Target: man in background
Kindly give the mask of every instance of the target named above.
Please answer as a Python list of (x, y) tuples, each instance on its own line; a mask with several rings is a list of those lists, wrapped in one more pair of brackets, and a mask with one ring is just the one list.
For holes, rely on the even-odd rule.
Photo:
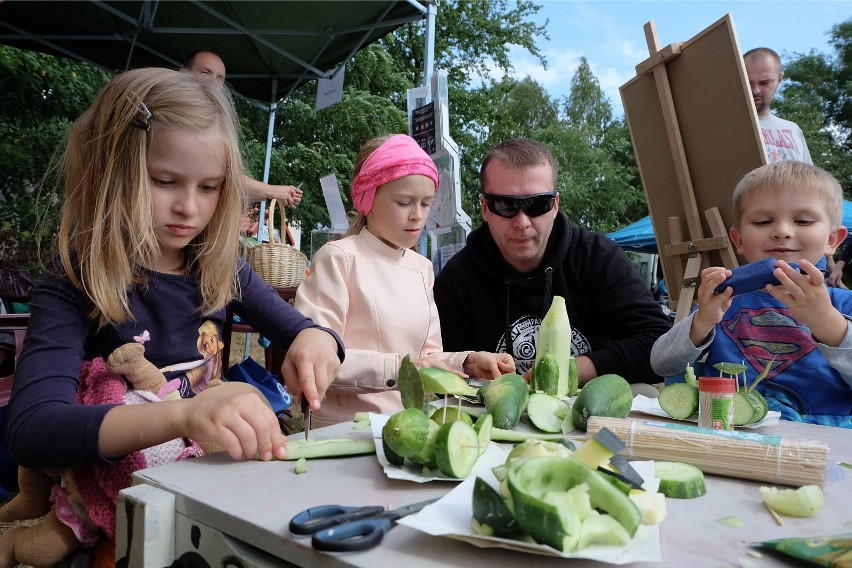
[(479, 350), (511, 353), (521, 374), (527, 372), (535, 362), (537, 333), (555, 294), (564, 297), (572, 331), (571, 344), (563, 347), (575, 354), (580, 386), (597, 376), (615, 372), (632, 383), (654, 383), (662, 381), (650, 368), (650, 351), (655, 340), (672, 326), (624, 251), (605, 235), (573, 226), (559, 209), (558, 174), (554, 157), (543, 144), (525, 137), (500, 142), (487, 153), (480, 169), (482, 225), (470, 234), (465, 247), (451, 258), (434, 280), (434, 298), (438, 308), (444, 350)]
[[(300, 203), (302, 196), (302, 190), (292, 185), (271, 185), (245, 175), (245, 181), (247, 192), (251, 198), (257, 201), (268, 199), (277, 199), (283, 206), (295, 207)], [(183, 66), (201, 80), (212, 80), (224, 86), (226, 71), (224, 63), (218, 55), (209, 51), (201, 51), (191, 54)]]
[(759, 125), (768, 163), (772, 163), (784, 160), (794, 160), (813, 164), (801, 128), (794, 122), (782, 119), (770, 113), (770, 106), (784, 75), (779, 55), (772, 49), (761, 47), (747, 51), (743, 57), (751, 92), (759, 120)]

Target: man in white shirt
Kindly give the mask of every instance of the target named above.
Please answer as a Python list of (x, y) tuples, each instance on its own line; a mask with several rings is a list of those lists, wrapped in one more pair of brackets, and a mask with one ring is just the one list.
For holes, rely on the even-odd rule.
[(772, 163), (784, 160), (795, 160), (813, 164), (801, 128), (793, 122), (782, 119), (770, 113), (770, 105), (784, 76), (779, 55), (770, 48), (755, 48), (745, 53), (743, 57), (753, 99), (758, 116), (762, 139), (768, 162)]

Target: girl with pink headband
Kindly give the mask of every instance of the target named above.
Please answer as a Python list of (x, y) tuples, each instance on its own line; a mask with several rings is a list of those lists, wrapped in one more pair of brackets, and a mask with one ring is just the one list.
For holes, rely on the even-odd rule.
[(358, 410), (391, 414), (403, 408), (396, 382), (401, 359), (408, 354), (418, 368), (437, 367), (451, 370), (462, 376), (490, 379), (515, 370), (513, 358), (505, 353), (471, 352), (443, 353), (438, 313), (433, 298), (434, 275), (431, 262), (413, 250), (423, 230), (439, 184), (439, 175), (434, 163), (412, 138), (403, 134), (370, 140), (362, 148), (355, 162), (355, 177), (351, 187), (353, 204), (358, 213), (345, 238), (325, 244), (313, 257), (310, 275), (298, 289), (295, 304), (299, 311), (340, 334), (346, 347), (346, 357), (332, 385), (316, 385), (320, 393), (328, 386), (321, 409), (312, 413), (314, 428), (350, 420)]

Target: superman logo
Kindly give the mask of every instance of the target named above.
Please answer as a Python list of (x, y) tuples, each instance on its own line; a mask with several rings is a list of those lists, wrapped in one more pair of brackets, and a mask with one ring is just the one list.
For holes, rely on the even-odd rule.
[(771, 369), (766, 378), (770, 379), (781, 373), (816, 349), (816, 344), (809, 330), (797, 323), (786, 308), (763, 307), (758, 309), (743, 309), (721, 323), (721, 328), (725, 334), (738, 348), (744, 357), (759, 374), (767, 367), (771, 363)]

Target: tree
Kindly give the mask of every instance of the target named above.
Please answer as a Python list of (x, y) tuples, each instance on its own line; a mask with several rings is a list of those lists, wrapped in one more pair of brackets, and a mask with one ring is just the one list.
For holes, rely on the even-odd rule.
[(108, 79), (108, 75), (86, 64), (19, 49), (0, 46), (0, 132), (0, 208), (4, 212), (0, 220), (0, 258), (14, 259), (15, 263), (34, 272), (39, 271), (39, 250), (48, 244), (56, 228), (58, 208), (61, 196), (56, 193), (55, 180), (49, 176), (59, 156), (63, 141), (73, 120), (89, 106)]
[(847, 197), (852, 196), (852, 162), (849, 158), (852, 147), (852, 18), (832, 27), (830, 44), (834, 50), (833, 56), (813, 51), (795, 55), (786, 62), (785, 75), (792, 82), (784, 88), (777, 106), (779, 114), (797, 123), (803, 129), (814, 163), (829, 171), (840, 181)]
[(564, 107), (567, 123), (575, 129), (582, 133), (586, 143), (592, 146), (596, 146), (602, 143), (605, 134), (612, 122), (612, 107), (608, 100), (605, 96), (585, 57), (581, 57), (580, 63), (572, 79), (570, 93)]

